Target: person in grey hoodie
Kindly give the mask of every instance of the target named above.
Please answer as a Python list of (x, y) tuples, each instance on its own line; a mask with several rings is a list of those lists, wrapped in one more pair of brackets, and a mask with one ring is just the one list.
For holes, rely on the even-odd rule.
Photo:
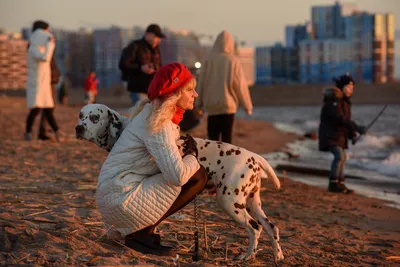
[(196, 108), (201, 110), (204, 109), (208, 114), (207, 130), (209, 139), (228, 143), (232, 143), (232, 132), (234, 121), (234, 117), (240, 104), (248, 115), (251, 115), (253, 107), (247, 82), (239, 57), (235, 55), (235, 46), (233, 37), (226, 31), (222, 31), (218, 36), (214, 44), (211, 52), (201, 68), (197, 90), (199, 96), (196, 102)]

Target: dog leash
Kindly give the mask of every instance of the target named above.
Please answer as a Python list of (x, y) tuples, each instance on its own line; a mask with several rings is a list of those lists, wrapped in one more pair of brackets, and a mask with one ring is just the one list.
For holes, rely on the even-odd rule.
[(194, 206), (194, 225), (195, 229), (194, 234), (194, 252), (192, 258), (193, 261), (199, 261), (200, 259), (199, 246), (198, 227), (198, 206), (197, 199), (198, 195), (197, 194), (193, 202)]

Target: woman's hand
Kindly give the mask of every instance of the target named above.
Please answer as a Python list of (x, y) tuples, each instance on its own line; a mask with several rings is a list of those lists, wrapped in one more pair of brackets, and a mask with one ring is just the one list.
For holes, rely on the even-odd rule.
[(184, 140), (183, 146), (183, 150), (184, 154), (183, 157), (189, 154), (191, 154), (195, 156), (196, 158), (198, 157), (198, 153), (197, 144), (193, 137), (187, 134), (186, 136), (183, 136), (179, 137), (183, 140)]

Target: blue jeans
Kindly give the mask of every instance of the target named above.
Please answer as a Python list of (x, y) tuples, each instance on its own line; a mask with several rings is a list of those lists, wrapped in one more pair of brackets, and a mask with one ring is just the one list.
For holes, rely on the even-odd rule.
[(330, 148), (330, 152), (334, 155), (334, 158), (332, 162), (329, 179), (331, 180), (329, 181), (344, 181), (344, 169), (346, 161), (346, 154), (343, 148), (338, 146), (336, 146)]
[(132, 103), (132, 107), (133, 106), (139, 101), (147, 98), (147, 94), (138, 92), (131, 92), (130, 94)]

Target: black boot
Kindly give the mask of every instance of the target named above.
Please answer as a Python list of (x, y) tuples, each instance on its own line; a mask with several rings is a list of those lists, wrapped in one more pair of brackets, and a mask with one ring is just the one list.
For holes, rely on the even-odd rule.
[(330, 180), (329, 182), (328, 191), (330, 192), (339, 193), (343, 193), (343, 189), (340, 185), (338, 180)]
[(146, 254), (151, 254), (161, 256), (167, 256), (176, 257), (176, 251), (172, 247), (166, 246), (161, 245), (160, 240), (160, 234), (141, 234), (137, 235), (134, 233), (126, 236), (125, 241), (125, 245), (130, 248), (136, 251)]

